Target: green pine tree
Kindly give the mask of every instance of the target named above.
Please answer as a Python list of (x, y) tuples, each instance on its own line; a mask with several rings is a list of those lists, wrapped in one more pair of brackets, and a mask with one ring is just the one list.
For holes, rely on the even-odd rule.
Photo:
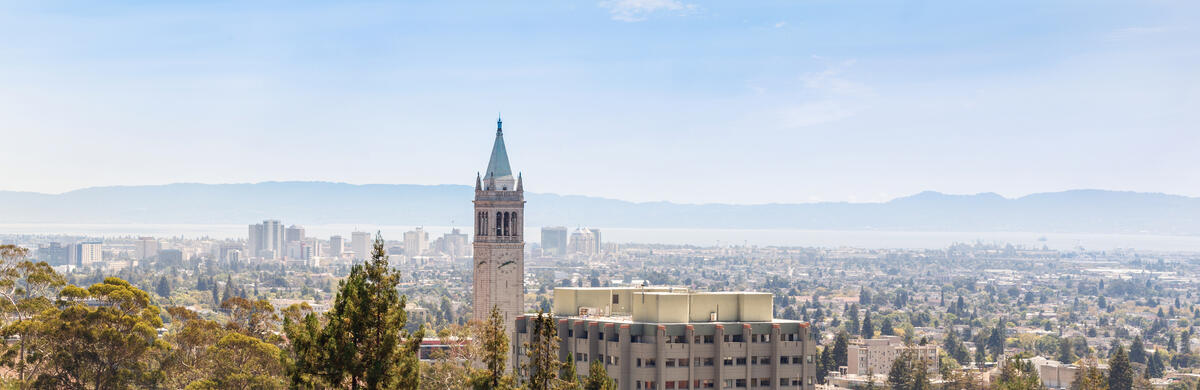
[(1166, 358), (1164, 353), (1160, 350), (1156, 350), (1155, 352), (1148, 360), (1145, 376), (1148, 378), (1160, 378), (1164, 375)]
[(1011, 356), (1005, 363), (995, 388), (999, 390), (1039, 390), (1044, 389), (1036, 371), (1031, 362), (1026, 361), (1019, 356)]
[(566, 362), (563, 365), (560, 371), (559, 378), (561, 379), (562, 383), (559, 389), (566, 390), (573, 390), (579, 388), (578, 377), (576, 371), (577, 367), (573, 355), (568, 354)]
[(881, 335), (895, 336), (894, 325), (889, 317), (885, 317), (883, 320), (880, 331)]
[(832, 348), (826, 347), (822, 349), (819, 363), (817, 367), (817, 372), (816, 374), (818, 383), (825, 384), (828, 373), (833, 370), (836, 370), (835, 363), (832, 353)]
[(1147, 364), (1147, 358), (1143, 341), (1140, 335), (1135, 337), (1130, 346), (1129, 355), (1129, 359), (1131, 362), (1138, 363)]
[(525, 347), (528, 360), (523, 366), (528, 378), (527, 388), (531, 390), (549, 390), (556, 389), (561, 382), (557, 375), (564, 364), (558, 360), (558, 344), (560, 339), (557, 335), (557, 329), (552, 316), (539, 311), (533, 319), (533, 329), (530, 342), (526, 343)]
[(1063, 339), (1059, 339), (1059, 345), (1058, 352), (1056, 356), (1057, 360), (1065, 364), (1070, 364), (1074, 362), (1075, 358), (1071, 340), (1066, 338), (1061, 338)]
[(834, 363), (834, 367), (829, 367), (830, 370), (835, 370), (839, 367), (843, 366), (847, 366), (848, 352), (848, 335), (844, 332), (839, 332), (835, 341), (832, 352)]
[(583, 390), (617, 390), (616, 382), (607, 374), (605, 367), (602, 361), (598, 360), (593, 360), (589, 366), (589, 375), (583, 380)]
[(1123, 346), (1118, 346), (1109, 361), (1109, 367), (1108, 390), (1131, 390), (1133, 386), (1133, 369), (1130, 362), (1129, 357)]
[(870, 312), (869, 311), (865, 313), (864, 318), (862, 324), (861, 334), (863, 338), (869, 339), (874, 337), (875, 333), (874, 325), (873, 325)]
[(171, 294), (171, 288), (170, 284), (165, 275), (160, 278), (156, 284), (155, 288), (155, 292), (161, 297), (165, 298), (169, 298)]
[(424, 331), (424, 327), (411, 334), (403, 330), (407, 322), (406, 298), (398, 293), (400, 274), (389, 267), (382, 237), (377, 233), (371, 260), (366, 263), (353, 266), (349, 276), (339, 284), (339, 290), (330, 311), (326, 313), (325, 327), (318, 329), (315, 315), (309, 314), (305, 319), (305, 326), (287, 326), (289, 339), (293, 339), (293, 353), (297, 364), (293, 373), (293, 387), (325, 387), (305, 382), (318, 380), (328, 386), (355, 389), (417, 389), (419, 385), (419, 365), (417, 354)]
[(505, 329), (503, 318), (497, 306), (492, 306), (488, 321), (481, 325), (482, 360), (485, 366), (484, 370), (474, 375), (472, 382), (472, 388), (476, 390), (491, 390), (510, 389), (514, 388), (513, 377), (504, 374), (509, 350), (509, 339)]

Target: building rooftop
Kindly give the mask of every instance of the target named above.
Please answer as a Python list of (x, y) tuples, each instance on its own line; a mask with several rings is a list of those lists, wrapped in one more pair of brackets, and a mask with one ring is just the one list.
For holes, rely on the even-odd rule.
[(612, 322), (671, 323), (682, 324), (705, 323), (773, 322), (773, 294), (760, 292), (693, 292), (684, 287), (658, 286), (641, 287), (562, 287), (554, 289), (554, 300), (553, 315), (561, 317), (578, 317)]

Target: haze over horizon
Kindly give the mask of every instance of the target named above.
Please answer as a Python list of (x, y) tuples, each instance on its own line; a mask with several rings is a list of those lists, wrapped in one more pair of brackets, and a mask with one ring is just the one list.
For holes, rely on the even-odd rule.
[[(930, 194), (965, 197), (995, 195), (1010, 200), (1018, 199), (1032, 195), (1085, 191), (1121, 192), (1156, 195), (1179, 196), (1190, 198), (1198, 198), (1198, 196), (1157, 192), (1122, 190), (1116, 190), (1097, 188), (1078, 188), (1056, 191), (1034, 192), (1012, 196), (1008, 196), (991, 191), (972, 193), (952, 193), (933, 190), (925, 190), (909, 194), (899, 194), (891, 198), (850, 201), (846, 200), (802, 200), (791, 202), (786, 201), (778, 202), (745, 203), (727, 202), (685, 202), (666, 199), (634, 200), (601, 196), (583, 193), (579, 194), (556, 193), (547, 191), (528, 191), (534, 193), (573, 197), (583, 197), (607, 199), (635, 203), (668, 203), (684, 205), (700, 205), (713, 204), (736, 205), (802, 204), (823, 203), (887, 203), (896, 200)], [(224, 185), (253, 185), (275, 183), (315, 183), (344, 184), (356, 186), (404, 186), (408, 185), (423, 186), (462, 186), (469, 187), (469, 184), (455, 183), (421, 184), (417, 183), (351, 183), (335, 181), (315, 180), (268, 180), (256, 182), (205, 183), (195, 182), (180, 182), (153, 184), (122, 184), (93, 186), (77, 188), (59, 192), (43, 192), (0, 189), (0, 192), (24, 192), (48, 195), (60, 195), (80, 191), (103, 188), (140, 187), (159, 187), (177, 185), (189, 185), (194, 184), (219, 186)]]
[(659, 0), (543, 3), (531, 8), (479, 2), (408, 4), (377, 2), (93, 2), (69, 1), (0, 3), (0, 35), (23, 38), (0, 41), (0, 132), (8, 148), (0, 156), (0, 189), (54, 193), (94, 186), (198, 182), (325, 181), (355, 183), (469, 184), (486, 163), (497, 111), (503, 112), (512, 169), (524, 172), (528, 191), (643, 201), (749, 204), (828, 201), (879, 202), (928, 190), (957, 194), (994, 192), (1007, 197), (1084, 188), (1200, 196), (1200, 125), (1199, 3), (1180, 1), (1091, 4), (1027, 1), (983, 4), (754, 3)]

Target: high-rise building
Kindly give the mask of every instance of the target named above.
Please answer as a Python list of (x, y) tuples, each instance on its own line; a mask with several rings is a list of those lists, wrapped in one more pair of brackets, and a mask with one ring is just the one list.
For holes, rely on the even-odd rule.
[(330, 247), (329, 256), (336, 258), (339, 258), (345, 251), (345, 242), (342, 236), (338, 235), (330, 236)]
[(158, 262), (165, 264), (174, 264), (181, 265), (183, 262), (184, 256), (182, 251), (177, 249), (168, 249), (159, 251), (158, 255)]
[(137, 260), (145, 260), (145, 259), (157, 256), (159, 249), (159, 243), (157, 239), (153, 237), (139, 237), (138, 241), (135, 244), (135, 255)]
[(405, 255), (410, 257), (423, 255), (428, 248), (428, 233), (424, 231), (422, 227), (418, 227), (413, 231), (404, 232), (404, 251)]
[(541, 231), (541, 246), (545, 255), (562, 256), (566, 254), (567, 244), (568, 241), (567, 228), (562, 226), (555, 226), (551, 227), (543, 227)]
[(305, 230), (302, 226), (292, 225), (285, 229), (285, 242), (300, 242), (305, 240)]
[(593, 238), (595, 242), (595, 246), (594, 253), (596, 254), (600, 254), (603, 252), (603, 248), (600, 229), (596, 228), (589, 228), (588, 231), (592, 232)]
[(222, 245), (219, 251), (219, 255), (221, 260), (227, 262), (237, 262), (240, 258), (242, 253), (237, 246), (227, 245)]
[(514, 318), (524, 312), (524, 240), (523, 235), (524, 209), (523, 186), (520, 174), (513, 178), (502, 134), (502, 122), (498, 119), (495, 139), (485, 175), (482, 179), (477, 175), (474, 202), (475, 237), (473, 246), (474, 280), (473, 290), (474, 314), (477, 320), (486, 321), (493, 307), (498, 308), (507, 330), (512, 330)]
[(254, 257), (271, 260), (278, 259), (284, 255), (285, 230), (282, 224), (279, 220), (265, 220), (260, 224), (255, 224), (249, 225), (248, 232), (247, 251), (249, 252), (248, 257)]
[(102, 242), (82, 242), (73, 245), (69, 254), (69, 262), (75, 266), (84, 267), (89, 267), (98, 266), (102, 261)]
[[(685, 287), (559, 288), (554, 288), (553, 315), (559, 337), (560, 356), (573, 358), (577, 375), (587, 375), (590, 363), (599, 360), (621, 390), (652, 389), (745, 389), (749, 388), (811, 390), (815, 388), (816, 364), (815, 342), (806, 322), (773, 319), (773, 294), (753, 292), (690, 292)], [(519, 365), (529, 361), (522, 349), (534, 331), (533, 316), (520, 316), (515, 321), (512, 358)]]
[(438, 241), (437, 249), (447, 255), (454, 257), (461, 257), (469, 255), (469, 240), (467, 235), (463, 233), (455, 227), (451, 232), (443, 235)]
[(596, 254), (596, 239), (593, 233), (590, 229), (578, 228), (571, 234), (568, 246), (568, 253), (584, 255), (586, 256)]
[(287, 241), (284, 246), (285, 246), (284, 253), (284, 257), (289, 260), (300, 260), (304, 259), (304, 249), (305, 243), (298, 241)]
[(371, 258), (373, 247), (373, 241), (371, 238), (371, 234), (367, 232), (356, 232), (351, 233), (351, 249), (354, 253), (354, 259), (362, 260)]
[(71, 264), (70, 261), (71, 257), (70, 252), (70, 247), (61, 244), (57, 242), (52, 242), (47, 245), (43, 245), (39, 247), (36, 253), (37, 259), (45, 262), (52, 266), (59, 266)]

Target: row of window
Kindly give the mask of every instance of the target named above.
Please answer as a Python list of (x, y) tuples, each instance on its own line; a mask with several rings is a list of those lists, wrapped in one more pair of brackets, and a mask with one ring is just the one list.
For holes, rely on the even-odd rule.
[[(691, 388), (698, 389), (705, 389), (714, 388), (715, 384), (714, 380), (708, 379), (703, 380), (695, 380), (691, 382), (686, 380), (672, 381), (665, 381), (661, 389), (674, 390), (687, 389)], [(753, 378), (749, 379), (725, 379), (721, 389), (745, 388), (749, 386), (753, 388), (762, 387), (772, 387), (771, 378)], [(795, 387), (802, 386), (806, 383), (801, 377), (795, 377), (791, 378), (779, 378), (779, 387)], [(637, 381), (635, 385), (635, 389), (648, 390), (659, 390), (659, 384), (654, 381)], [(815, 381), (811, 375), (807, 380), (808, 385), (813, 385)]]
[[(713, 344), (715, 340), (714, 335), (695, 335), (692, 342), (694, 344)], [(751, 334), (751, 343), (771, 343), (771, 334)], [(686, 336), (678, 335), (680, 336), (666, 336), (664, 342), (670, 344), (688, 344)], [(723, 338), (723, 342), (733, 342), (738, 343), (746, 341), (743, 334), (725, 334)], [(577, 333), (572, 329), (567, 329), (567, 338), (575, 337), (584, 339), (588, 338), (588, 330), (582, 330)], [(653, 338), (636, 335), (631, 336), (631, 343), (654, 343)], [(800, 334), (791, 333), (780, 335), (780, 341), (801, 341)], [(614, 341), (605, 339), (605, 332), (599, 332), (599, 337), (601, 340)]]
[[(754, 356), (749, 358), (743, 357), (723, 357), (723, 366), (744, 366), (748, 362), (752, 365), (771, 365), (771, 360), (769, 356)], [(792, 364), (801, 364), (805, 363), (812, 364), (814, 361), (814, 355), (806, 355), (802, 362), (801, 355), (779, 356), (779, 364), (783, 365)], [(691, 362), (686, 358), (668, 358), (663, 361), (665, 367), (688, 367)], [(635, 367), (657, 367), (657, 360), (654, 358), (646, 358), (648, 359), (637, 358), (635, 362)], [(713, 366), (714, 362), (714, 358), (706, 358), (696, 357), (693, 364), (698, 367)], [(577, 353), (575, 361), (586, 362), (587, 354)], [(617, 357), (610, 357), (608, 364), (617, 364)], [(601, 360), (604, 361), (604, 355), (599, 355)]]

